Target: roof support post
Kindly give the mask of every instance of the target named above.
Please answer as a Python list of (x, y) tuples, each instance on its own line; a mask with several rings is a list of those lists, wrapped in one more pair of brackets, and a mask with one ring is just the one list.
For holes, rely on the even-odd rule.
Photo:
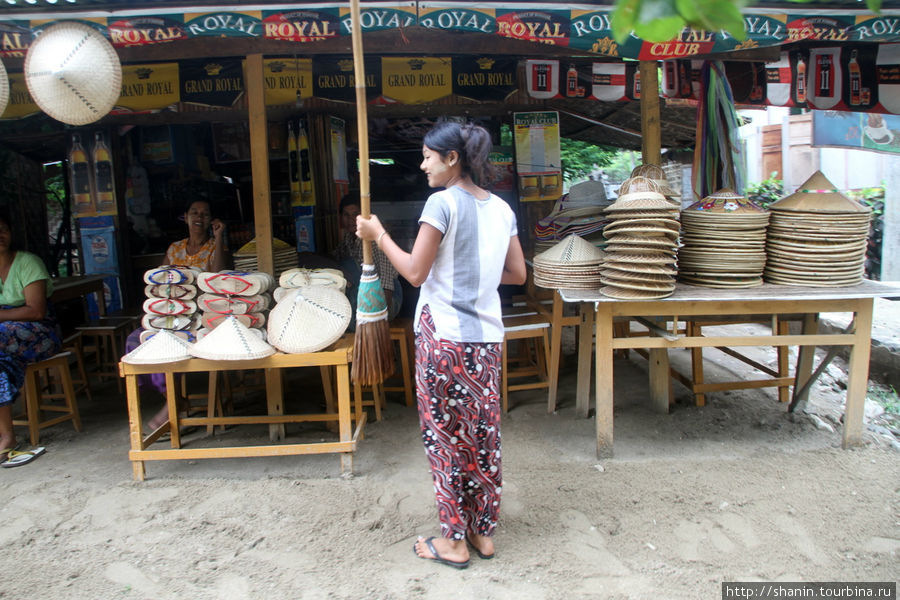
[(658, 66), (657, 61), (639, 61), (639, 67), (641, 90), (640, 102), (641, 108), (642, 157), (643, 164), (652, 164), (661, 165), (661, 135), (660, 122)]
[(245, 87), (247, 91), (248, 106), (254, 222), (258, 264), (257, 269), (274, 275), (273, 241), (272, 230), (272, 210), (270, 189), (266, 110), (264, 93), (263, 54), (251, 54), (246, 57), (245, 66)]

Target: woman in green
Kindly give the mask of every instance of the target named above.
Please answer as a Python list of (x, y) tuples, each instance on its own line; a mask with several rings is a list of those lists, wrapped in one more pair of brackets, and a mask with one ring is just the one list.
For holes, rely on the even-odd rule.
[(48, 314), (50, 306), (47, 299), (52, 291), (52, 284), (47, 270), (40, 258), (31, 253), (15, 249), (12, 238), (12, 227), (8, 217), (0, 215), (0, 461), (6, 461), (8, 453), (17, 446), (12, 423), (12, 405), (24, 383), (26, 367), (28, 363), (41, 361), (52, 356), (60, 351), (61, 342), (56, 321)]

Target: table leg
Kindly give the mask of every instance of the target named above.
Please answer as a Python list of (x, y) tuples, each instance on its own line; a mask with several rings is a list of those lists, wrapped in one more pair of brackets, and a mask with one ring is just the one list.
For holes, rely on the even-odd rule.
[(873, 298), (865, 298), (857, 300), (857, 311), (855, 315), (856, 328), (853, 333), (854, 341), (850, 348), (848, 383), (846, 397), (842, 445), (844, 449), (862, 444), (862, 438), (864, 407), (867, 389), (871, 343), (871, 330), (873, 314)]
[[(133, 375), (125, 376), (127, 406), (129, 417), (129, 428), (130, 446), (133, 451), (139, 451), (144, 449), (142, 434), (142, 424), (137, 376)], [(133, 477), (136, 481), (144, 481), (145, 475), (144, 461), (136, 460), (132, 459)]]
[(579, 328), (579, 340), (577, 374), (576, 409), (576, 416), (587, 419), (589, 412), (590, 400), (591, 353), (593, 342), (593, 331), (594, 307), (589, 303), (582, 303), (580, 307), (581, 321)]
[[(797, 365), (795, 371), (795, 375), (794, 394), (804, 386), (811, 376), (816, 347), (814, 346), (800, 346), (798, 349)], [(815, 335), (818, 330), (819, 317), (818, 313), (808, 313), (803, 315), (802, 328), (802, 335)], [(801, 401), (795, 398), (794, 403)]]
[[(277, 368), (266, 368), (265, 373), (267, 396), (267, 415), (284, 415), (283, 399), (282, 370)], [(284, 439), (285, 435), (285, 427), (283, 423), (278, 424), (270, 424), (269, 429), (270, 441), (279, 441)]]
[(178, 390), (176, 387), (174, 373), (170, 371), (165, 373), (166, 385), (166, 393), (167, 401), (170, 438), (171, 447), (176, 449), (181, 447), (180, 442), (179, 409), (179, 401)]
[(555, 413), (557, 404), (557, 392), (559, 376), (561, 349), (561, 342), (563, 307), (563, 302), (558, 290), (554, 290), (553, 297), (553, 303), (551, 321), (551, 345), (549, 372), (548, 401), (548, 413)]
[(595, 319), (596, 334), (595, 373), (596, 410), (595, 417), (597, 445), (597, 454), (599, 458), (608, 458), (613, 456), (613, 391), (614, 387), (613, 370), (613, 321), (611, 303), (602, 302), (597, 305)]
[[(671, 394), (671, 385), (670, 368), (667, 348), (651, 348), (648, 353), (649, 371), (649, 386), (651, 405), (656, 412), (664, 413), (668, 413)], [(652, 330), (650, 336), (657, 336)]]
[[(336, 365), (337, 393), (339, 436), (341, 442), (350, 441), (352, 437), (352, 425), (350, 415), (351, 408), (350, 403), (350, 390), (349, 367), (347, 364)], [(352, 452), (341, 453), (341, 470), (342, 474), (351, 474), (353, 467), (353, 456)]]

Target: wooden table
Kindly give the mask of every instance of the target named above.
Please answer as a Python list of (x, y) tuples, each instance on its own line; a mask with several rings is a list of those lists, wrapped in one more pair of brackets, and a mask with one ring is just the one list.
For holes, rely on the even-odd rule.
[(105, 302), (103, 282), (108, 275), (97, 274), (99, 275), (91, 275), (75, 276), (60, 278), (53, 280), (53, 291), (50, 298), (51, 302), (55, 303), (59, 303), (78, 298), (83, 298), (88, 294), (92, 293), (96, 294), (96, 298), (99, 314), (101, 316), (105, 316)]
[[(319, 352), (300, 354), (277, 353), (269, 357), (251, 360), (217, 361), (194, 358), (171, 363), (142, 365), (119, 363), (120, 374), (125, 378), (131, 447), (129, 458), (133, 464), (134, 480), (143, 481), (145, 476), (144, 462), (150, 460), (165, 460), (267, 456), (331, 453), (340, 453), (342, 473), (352, 472), (352, 457), (366, 420), (364, 414), (358, 417), (356, 429), (352, 431), (349, 369), (353, 348), (353, 334), (347, 334), (328, 349)], [(179, 418), (175, 373), (209, 372), (264, 369), (266, 382), (267, 414), (258, 416), (214, 416)], [(179, 427), (193, 425), (270, 424), (270, 441), (276, 442), (284, 439), (284, 423), (311, 422), (337, 422), (338, 441), (312, 443), (202, 448), (181, 447)], [(328, 412), (317, 414), (283, 414), (282, 369), (315, 366), (322, 368), (326, 391), (331, 389), (331, 372), (336, 371), (337, 402), (326, 392)], [(162, 372), (166, 375), (167, 399), (170, 421), (146, 436), (142, 432), (142, 421), (137, 375)], [(171, 434), (171, 448), (154, 450), (148, 449), (166, 431)], [(210, 389), (210, 396), (215, 396), (215, 389)]]
[[(678, 284), (673, 296), (658, 300), (617, 300), (601, 295), (598, 291), (558, 290), (560, 301), (579, 303), (581, 336), (578, 352), (578, 386), (576, 394), (576, 412), (586, 418), (590, 393), (590, 333), (592, 325), (596, 334), (595, 378), (596, 400), (596, 436), (598, 457), (610, 457), (613, 453), (613, 355), (616, 350), (649, 348), (649, 382), (651, 403), (659, 411), (668, 412), (671, 383), (667, 350), (673, 348), (772, 346), (800, 346), (794, 387), (804, 385), (811, 375), (815, 346), (849, 346), (849, 369), (842, 444), (844, 448), (861, 444), (864, 403), (867, 389), (873, 303), (875, 297), (900, 297), (900, 282), (865, 281), (862, 285), (842, 288), (813, 288), (765, 284), (759, 287), (733, 290), (705, 288)], [(774, 314), (804, 314), (802, 329), (799, 334), (784, 334), (693, 336), (676, 334), (666, 330), (665, 324), (686, 317), (726, 316), (735, 318)], [(662, 327), (646, 337), (614, 337), (612, 324), (616, 318), (637, 319), (658, 319)], [(823, 312), (854, 312), (856, 330), (846, 333), (827, 334), (818, 332), (818, 315)], [(550, 351), (558, 356), (559, 348)]]

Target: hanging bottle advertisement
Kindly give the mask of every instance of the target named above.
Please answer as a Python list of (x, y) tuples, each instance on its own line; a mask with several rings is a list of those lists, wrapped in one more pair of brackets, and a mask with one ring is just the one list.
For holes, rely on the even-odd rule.
[(114, 165), (105, 129), (92, 132), (86, 131), (72, 134), (68, 154), (72, 208), (73, 214), (77, 217), (109, 215), (116, 215), (116, 199)]

